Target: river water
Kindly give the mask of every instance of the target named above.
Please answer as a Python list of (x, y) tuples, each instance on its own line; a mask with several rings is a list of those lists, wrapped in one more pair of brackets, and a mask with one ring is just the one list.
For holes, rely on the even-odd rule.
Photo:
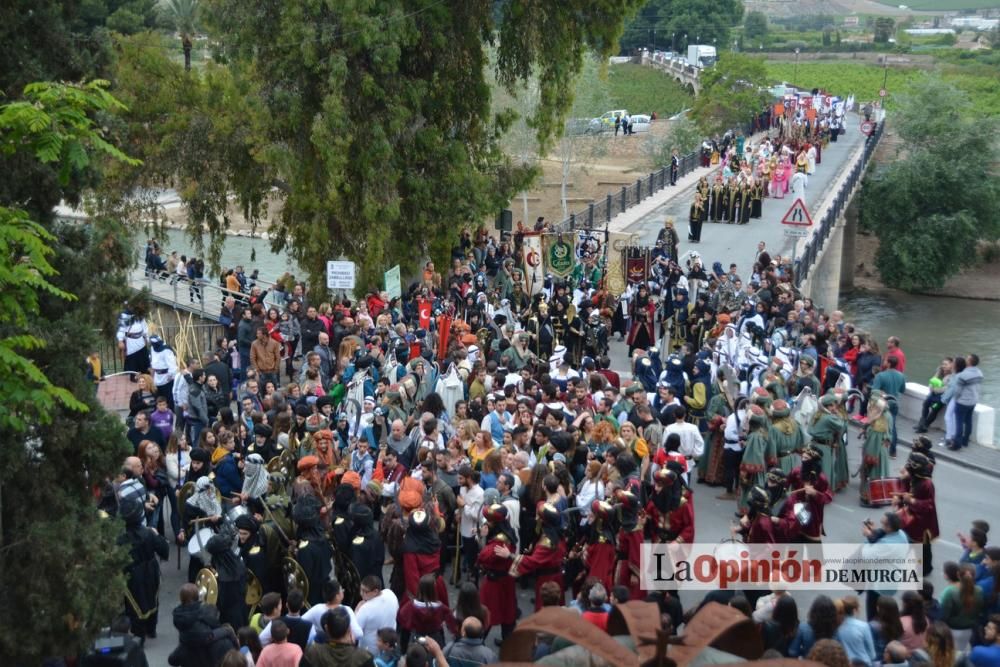
[[(259, 269), (261, 278), (271, 283), (287, 271), (300, 278), (305, 278), (298, 270), (297, 264), (285, 253), (275, 254), (270, 250), (270, 240), (240, 236), (228, 236), (222, 251), (221, 265), (223, 269), (243, 265), (248, 275), (254, 268)], [(192, 256), (193, 246), (181, 230), (168, 230), (160, 239), (161, 246), (164, 250), (164, 258), (174, 249), (181, 255)], [(211, 276), (205, 276), (211, 281)], [(251, 259), (255, 254), (255, 259)]]
[[(884, 352), (886, 339), (891, 335), (899, 337), (907, 360), (906, 377), (910, 381), (926, 385), (944, 356), (964, 356), (971, 353), (978, 354), (984, 377), (980, 402), (1000, 409), (1000, 337), (996, 331), (1000, 322), (1000, 302), (905, 294), (897, 292), (856, 291), (841, 297), (840, 306), (847, 321), (872, 334)], [(996, 425), (996, 442), (1000, 443), (1000, 419)]]

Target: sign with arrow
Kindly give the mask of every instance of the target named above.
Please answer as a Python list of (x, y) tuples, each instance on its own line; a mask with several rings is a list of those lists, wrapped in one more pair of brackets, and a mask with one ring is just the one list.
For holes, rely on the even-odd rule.
[(804, 202), (801, 198), (797, 198), (781, 220), (781, 224), (796, 227), (801, 227), (808, 228), (812, 226), (813, 222)]

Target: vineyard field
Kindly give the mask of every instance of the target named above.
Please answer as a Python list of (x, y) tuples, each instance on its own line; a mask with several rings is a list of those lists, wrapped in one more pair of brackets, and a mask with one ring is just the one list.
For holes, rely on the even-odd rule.
[[(934, 11), (950, 11), (995, 8), (1000, 7), (1000, 0), (902, 0), (908, 8), (913, 10)], [(878, 3), (895, 7), (900, 4), (900, 0), (878, 0)]]

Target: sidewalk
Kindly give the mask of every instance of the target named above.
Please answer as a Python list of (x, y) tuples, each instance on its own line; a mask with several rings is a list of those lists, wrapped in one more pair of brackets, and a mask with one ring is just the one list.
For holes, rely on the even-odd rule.
[[(988, 474), (1000, 474), (1000, 449), (980, 445), (972, 443), (960, 451), (955, 452), (943, 447), (939, 447), (938, 443), (943, 441), (945, 436), (944, 431), (936, 427), (943, 426), (943, 417), (941, 415), (926, 435), (934, 445), (933, 452), (936, 459), (949, 462)], [(915, 436), (916, 421), (903, 417), (899, 417), (897, 423), (898, 445), (909, 449)]]

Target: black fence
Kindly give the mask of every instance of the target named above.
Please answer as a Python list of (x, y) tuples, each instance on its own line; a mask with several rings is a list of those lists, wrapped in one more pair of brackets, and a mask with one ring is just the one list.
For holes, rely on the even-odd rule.
[(800, 256), (796, 258), (794, 274), (796, 286), (800, 287), (810, 274), (834, 228), (837, 220), (849, 203), (857, 186), (862, 178), (869, 161), (883, 135), (884, 121), (876, 124), (872, 135), (867, 138), (861, 160), (855, 163), (848, 177), (842, 184), (831, 206), (823, 216), (818, 225), (818, 229), (805, 246)]
[[(605, 198), (593, 201), (584, 209), (573, 214), (552, 228), (555, 233), (564, 233), (579, 229), (592, 229), (606, 224), (615, 216), (638, 204), (670, 184), (670, 169), (669, 164), (628, 186), (622, 186), (620, 191), (609, 192)], [(678, 170), (678, 178), (685, 176), (699, 166), (700, 152), (693, 152), (680, 158)]]

